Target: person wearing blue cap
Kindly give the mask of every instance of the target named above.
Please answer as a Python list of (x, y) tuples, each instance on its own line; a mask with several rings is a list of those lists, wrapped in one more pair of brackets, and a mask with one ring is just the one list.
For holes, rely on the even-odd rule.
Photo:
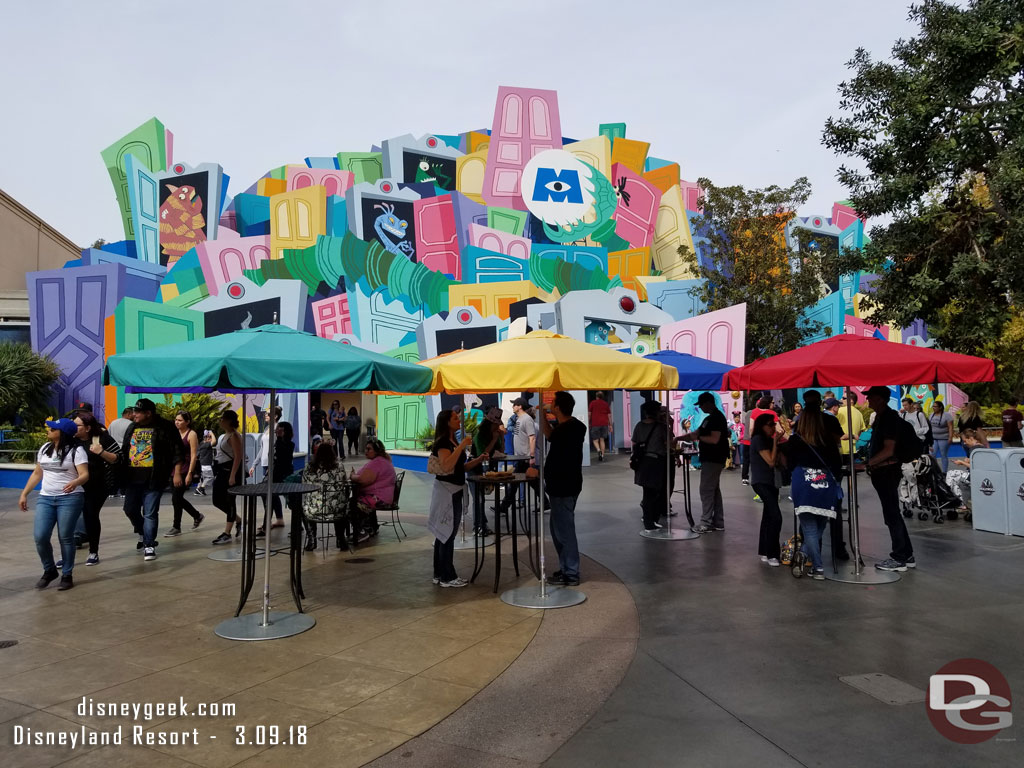
[[(44, 571), (43, 575), (36, 584), (36, 589), (43, 589), (60, 575), (61, 579), (58, 590), (63, 591), (73, 587), (72, 573), (74, 566), (76, 550), (74, 539), (75, 527), (83, 511), (85, 495), (83, 487), (89, 478), (87, 452), (76, 440), (77, 425), (71, 419), (61, 418), (44, 422), (49, 429), (47, 442), (38, 450), (36, 465), (20, 496), (19, 507), (23, 512), (28, 510), (28, 495), (41, 479), (42, 483), (35, 510), (34, 540)], [(51, 539), (54, 526), (57, 526), (62, 558), (62, 573), (59, 574), (54, 560)]]

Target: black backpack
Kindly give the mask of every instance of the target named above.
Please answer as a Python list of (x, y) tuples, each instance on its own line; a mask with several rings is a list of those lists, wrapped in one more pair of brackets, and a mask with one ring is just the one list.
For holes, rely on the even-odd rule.
[(925, 451), (925, 444), (918, 436), (912, 423), (897, 416), (899, 428), (895, 449), (895, 458), (901, 463), (907, 463), (918, 460)]

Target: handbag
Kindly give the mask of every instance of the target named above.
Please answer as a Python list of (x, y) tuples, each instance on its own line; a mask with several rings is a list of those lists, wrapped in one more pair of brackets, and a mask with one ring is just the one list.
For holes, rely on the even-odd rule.
[(430, 454), (428, 458), (427, 469), (428, 473), (434, 475), (445, 475), (440, 458), (434, 454)]

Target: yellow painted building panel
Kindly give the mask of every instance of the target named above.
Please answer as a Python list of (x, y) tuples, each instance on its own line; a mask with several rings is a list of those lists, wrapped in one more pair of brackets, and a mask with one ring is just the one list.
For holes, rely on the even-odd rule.
[(456, 158), (456, 189), (467, 197), (482, 204), (486, 203), (482, 196), (484, 175), (488, 151), (485, 149)]
[(654, 265), (667, 279), (674, 280), (690, 279), (697, 277), (678, 253), (679, 246), (684, 245), (692, 252), (694, 247), (688, 219), (685, 209), (681, 190), (679, 186), (673, 186), (662, 197), (657, 218), (653, 243), (653, 257)]
[(257, 194), (263, 196), (268, 197), (285, 192), (287, 188), (287, 183), (285, 179), (263, 178), (258, 180), (257, 185)]
[(606, 135), (591, 138), (564, 145), (563, 149), (573, 155), (578, 159), (591, 165), (608, 178), (610, 172), (612, 160), (611, 143)]
[(326, 235), (326, 191), (323, 186), (317, 185), (271, 196), (270, 204), (271, 258), (277, 259), (283, 257), (283, 249), (289, 248), (293, 249), (304, 248), (314, 245), (318, 235)]

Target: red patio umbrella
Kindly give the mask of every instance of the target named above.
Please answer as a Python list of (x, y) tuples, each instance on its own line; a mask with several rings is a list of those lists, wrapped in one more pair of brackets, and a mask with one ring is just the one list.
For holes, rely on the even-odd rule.
[(799, 388), (833, 386), (868, 386), (881, 383), (922, 384), (990, 381), (994, 379), (994, 363), (990, 359), (947, 352), (925, 347), (894, 343), (875, 338), (843, 334), (731, 370), (724, 375), (723, 388), (739, 390)]
[[(919, 384), (981, 382), (994, 380), (994, 363), (990, 359), (947, 352), (925, 347), (893, 343), (877, 338), (842, 334), (728, 371), (723, 378), (723, 389), (741, 390), (865, 386), (896, 383)], [(835, 580), (851, 583), (883, 583), (896, 580), (895, 574), (872, 574), (861, 572), (856, 476), (852, 450), (850, 456), (850, 512), (851, 544), (854, 551), (853, 573), (837, 574)], [(850, 424), (850, 402), (847, 398), (847, 423)]]

